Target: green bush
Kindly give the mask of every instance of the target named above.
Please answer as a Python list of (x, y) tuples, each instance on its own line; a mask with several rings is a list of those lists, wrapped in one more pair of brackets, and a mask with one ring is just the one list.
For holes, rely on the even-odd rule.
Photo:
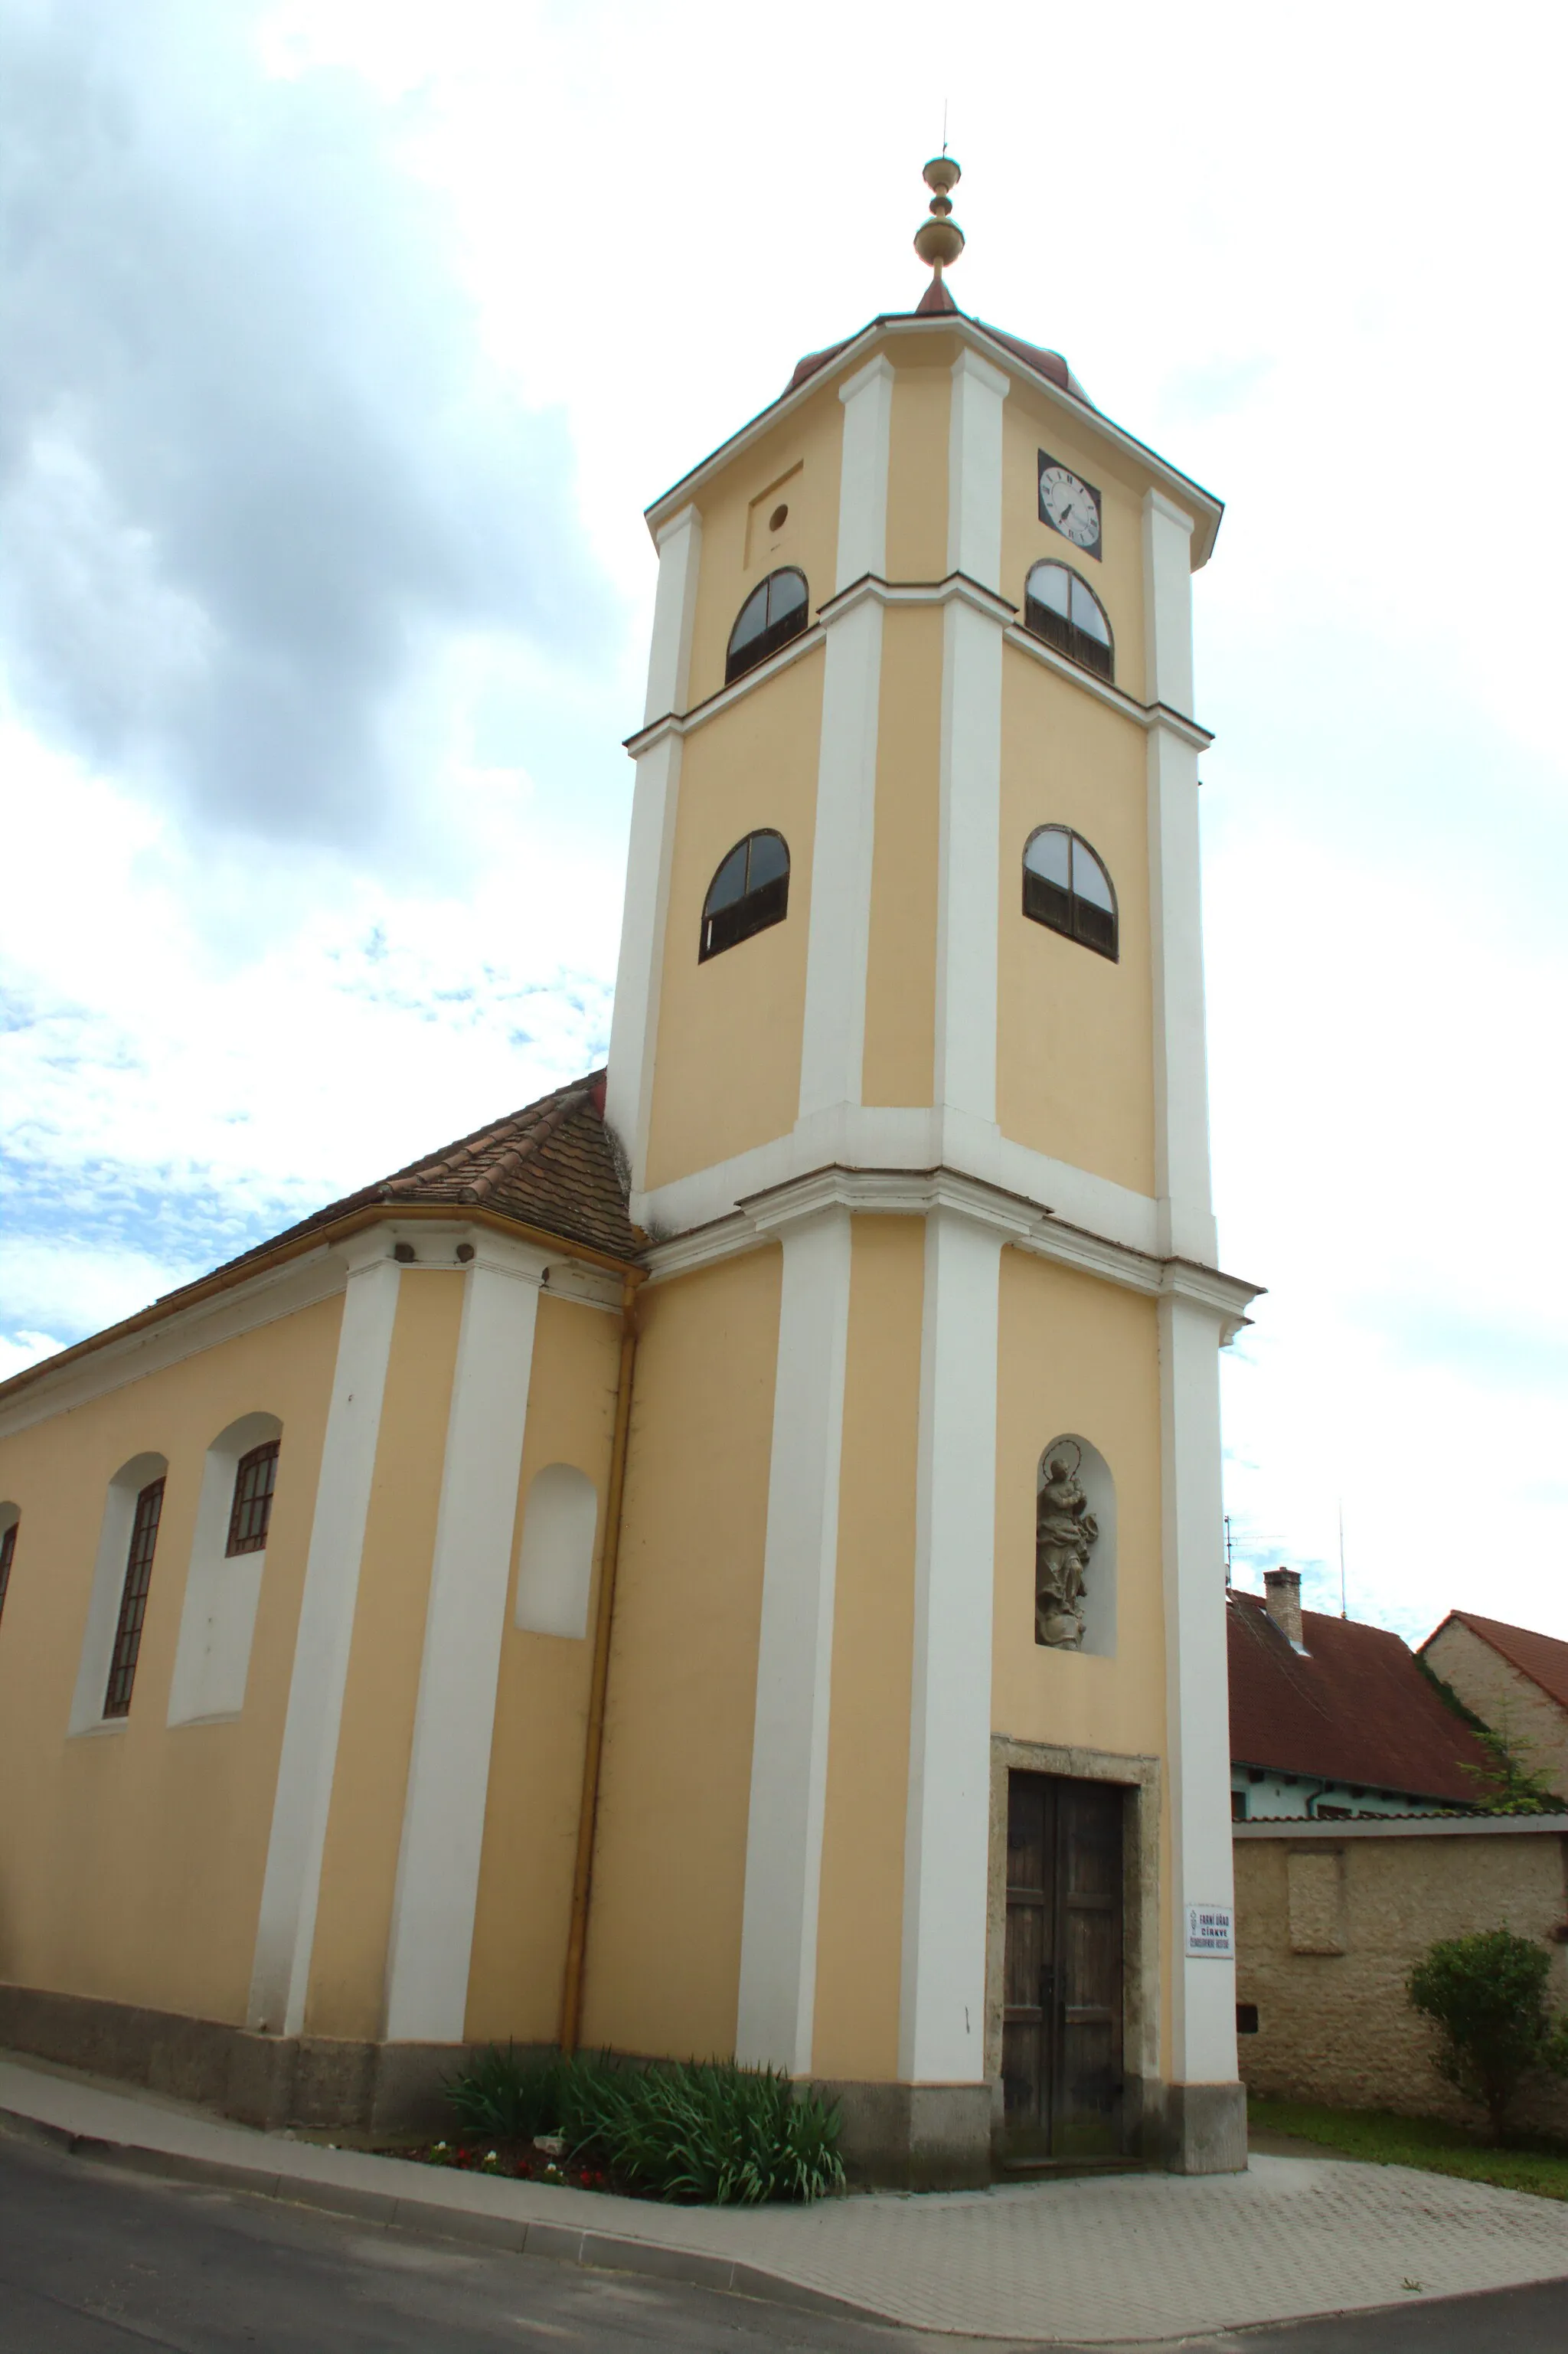
[(1435, 2022), (1440, 2036), (1433, 2062), (1438, 2073), (1466, 2096), (1486, 2108), (1494, 2142), (1505, 2139), (1510, 2112), (1525, 2078), (1537, 2071), (1568, 2075), (1568, 2014), (1553, 2021), (1544, 1998), (1551, 1957), (1541, 1946), (1505, 1928), (1436, 1942), (1407, 1977), (1407, 1998), (1414, 2008)]
[(800, 2094), (786, 2073), (723, 2062), (617, 2066), (606, 2056), (518, 2057), (510, 2048), (484, 2052), (469, 2071), (448, 2082), (448, 2096), (461, 2123), (493, 2137), (520, 2141), (550, 2130), (563, 2135), (575, 2158), (598, 2160), (623, 2185), (673, 2202), (731, 2203), (810, 2200), (841, 2189), (844, 2173), (838, 2151), (839, 2115), (813, 2093)]
[(445, 2094), (461, 2125), (490, 2138), (515, 2142), (529, 2142), (535, 2135), (559, 2130), (563, 2063), (556, 2052), (518, 2054), (510, 2043), (503, 2050), (493, 2045), (481, 2053), (471, 2068), (445, 2081)]

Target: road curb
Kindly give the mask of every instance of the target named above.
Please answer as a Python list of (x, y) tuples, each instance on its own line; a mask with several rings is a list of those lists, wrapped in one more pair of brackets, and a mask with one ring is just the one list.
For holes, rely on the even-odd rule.
[[(0, 2126), (8, 2133), (100, 2164), (159, 2179), (238, 2191), (359, 2221), (599, 2270), (633, 2272), (885, 2326), (898, 2326), (892, 2317), (874, 2306), (817, 2289), (749, 2263), (579, 2226), (490, 2214), (454, 2204), (324, 2181), (278, 2167), (249, 2167), (95, 2137), (0, 2107)], [(387, 2166), (412, 2162), (385, 2158)]]

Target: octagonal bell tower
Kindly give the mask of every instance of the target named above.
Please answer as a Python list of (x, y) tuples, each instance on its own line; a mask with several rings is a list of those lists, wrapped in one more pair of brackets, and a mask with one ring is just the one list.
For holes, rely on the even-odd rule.
[[(1135, 2151), (1192, 2170), (1245, 2162), (1234, 2045), (1217, 1356), (1255, 1293), (1218, 1268), (1210, 1184), (1201, 928), (1190, 578), (1213, 549), (1219, 503), (1096, 408), (1059, 355), (961, 313), (944, 280), (963, 245), (950, 206), (959, 166), (938, 157), (917, 247), (933, 273), (920, 302), (801, 360), (781, 395), (648, 510), (659, 569), (607, 1094), (651, 1252), (626, 1510), (628, 1591), (669, 1646), (618, 1668), (604, 1807), (654, 1775), (652, 1678), (679, 1677), (733, 1605), (703, 1817), (713, 1871), (701, 1905), (683, 1899), (677, 1834), (644, 1809), (641, 1890), (671, 1969), (706, 1989), (687, 2018), (605, 1967), (589, 1990), (588, 2032), (638, 2050), (730, 2048), (838, 2088), (853, 2147), (881, 2175), (914, 2181), (975, 2179), (994, 2162)], [(609, 1918), (636, 1874), (610, 1836), (595, 1896)], [(1083, 1537), (1072, 1569), (1052, 1532), (1051, 1479)]]

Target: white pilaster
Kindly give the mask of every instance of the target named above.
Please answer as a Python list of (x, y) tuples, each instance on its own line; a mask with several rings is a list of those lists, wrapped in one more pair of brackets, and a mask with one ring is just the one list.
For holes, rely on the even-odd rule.
[(892, 396), (895, 372), (885, 356), (879, 355), (843, 383), (839, 397), (844, 408), (835, 594), (864, 576), (885, 577)]
[[(638, 1188), (644, 1182), (648, 1122), (656, 1042), (666, 913), (681, 762), (682, 738), (672, 731), (638, 757), (607, 1082), (606, 1119), (625, 1147)], [(659, 535), (660, 565), (645, 704), (645, 722), (684, 709), (689, 686), (689, 664), (701, 547), (701, 517), (690, 505), (670, 519)]]
[(501, 1648), (505, 1620), (543, 1253), (476, 1228), (470, 1236), (477, 1253), (468, 1270), (450, 1406), (388, 1957), (386, 2030), (389, 2040), (459, 2041), (463, 2035)]
[(737, 2058), (804, 2074), (810, 2070), (829, 1722), (840, 1477), (852, 1248), (850, 1213), (834, 1206), (782, 1228), (783, 1265), (745, 1885), (736, 2037)]
[(960, 572), (981, 586), (1001, 594), (1002, 409), (1009, 387), (1008, 376), (967, 347), (953, 364), (948, 448), (948, 572)]
[(1185, 1908), (1189, 1903), (1233, 1903), (1229, 1743), (1217, 1317), (1212, 1308), (1180, 1296), (1160, 1302), (1162, 1532), (1170, 1810), (1172, 1850), (1172, 2047), (1164, 2073), (1171, 2084), (1236, 2083), (1234, 1962), (1183, 1955)]
[[(874, 842), (875, 780), (884, 624), (881, 602), (870, 599), (828, 620), (826, 636), (799, 1108), (801, 1119), (861, 1099)], [(891, 405), (895, 370), (880, 355), (840, 387), (844, 417), (840, 492), (837, 589), (885, 570)]]
[(884, 618), (881, 603), (867, 600), (831, 621), (827, 627), (813, 847), (799, 1113), (801, 1119), (844, 1104), (859, 1105), (862, 1094), (874, 822), (875, 781)]
[[(939, 815), (935, 1094), (937, 1106), (988, 1128), (995, 1122), (1001, 663), (1003, 616), (955, 598), (944, 607), (943, 675), (939, 757)], [(953, 363), (948, 450), (948, 568), (993, 591), (1001, 586), (1002, 408), (1009, 378), (968, 348)]]
[(916, 1511), (915, 1627), (905, 1877), (899, 2075), (911, 2082), (970, 2083), (983, 2079), (999, 1291), (1001, 1235), (955, 1210), (938, 1206), (927, 1218)]
[(309, 1545), (260, 1912), (248, 2017), (251, 2028), (294, 2035), (303, 2028), (324, 1844), (358, 1585), (399, 1283), (390, 1232), (379, 1225), (344, 1246), (349, 1270)]
[(935, 1095), (937, 1106), (989, 1126), (996, 1120), (1001, 766), (1001, 630), (991, 617), (956, 600), (945, 608), (939, 776), (939, 835), (936, 963)]
[[(1210, 1171), (1197, 753), (1181, 731), (1156, 723), (1148, 737), (1148, 800), (1154, 1028), (1156, 1189), (1160, 1253), (1213, 1265), (1217, 1253)], [(1150, 491), (1144, 505), (1145, 607), (1148, 619), (1147, 692), (1150, 702), (1188, 715), (1192, 698), (1190, 565), (1192, 521), (1157, 492)]]

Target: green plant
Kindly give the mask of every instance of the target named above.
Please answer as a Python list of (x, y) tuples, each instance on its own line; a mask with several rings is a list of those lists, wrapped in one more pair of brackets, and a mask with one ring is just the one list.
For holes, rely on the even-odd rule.
[(480, 2053), (469, 2068), (445, 2081), (446, 2098), (461, 2124), (481, 2134), (512, 2142), (524, 2142), (558, 2126), (561, 2104), (563, 2062), (556, 2052), (517, 2052), (510, 2043), (503, 2049), (493, 2045)]
[(1509, 2115), (1524, 2078), (1539, 2071), (1568, 2075), (1568, 2016), (1553, 2020), (1547, 2009), (1545, 1992), (1551, 1957), (1541, 1946), (1503, 1927), (1435, 1943), (1407, 1978), (1407, 1998), (1413, 2007), (1436, 2023), (1440, 2038), (1433, 2061), (1437, 2072), (1466, 2096), (1485, 2107), (1494, 2141), (1504, 2140)]
[(1475, 1737), (1487, 1755), (1486, 1766), (1466, 1765), (1464, 1770), (1477, 1786), (1477, 1804), (1489, 1813), (1515, 1815), (1565, 1812), (1568, 1806), (1561, 1796), (1552, 1791), (1545, 1773), (1529, 1767), (1506, 1723), (1500, 1730), (1482, 1725), (1475, 1727)]
[(652, 2064), (643, 2069), (617, 2069), (599, 2063), (574, 2066), (567, 2102), (574, 2118), (575, 2156), (591, 2150), (623, 2181), (669, 2201), (753, 2204), (772, 2200), (806, 2200), (838, 2190), (844, 2177), (838, 2151), (839, 2112), (812, 2093), (800, 2094), (784, 2073), (714, 2062)]

